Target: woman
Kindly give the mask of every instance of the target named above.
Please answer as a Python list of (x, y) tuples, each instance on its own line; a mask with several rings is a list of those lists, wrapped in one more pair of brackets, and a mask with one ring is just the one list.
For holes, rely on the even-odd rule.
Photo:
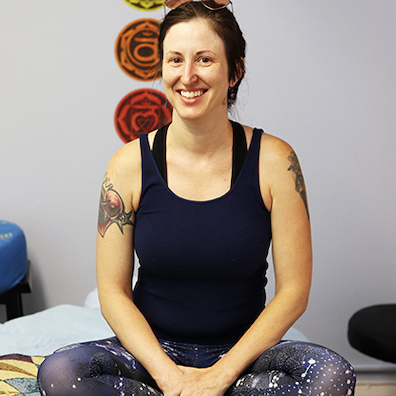
[[(228, 107), (234, 101), (244, 73), (245, 41), (232, 13), (225, 6), (229, 1), (185, 3), (168, 13), (161, 26), (159, 44), (165, 93), (174, 110), (172, 123), (121, 148), (110, 161), (102, 188), (97, 247), (97, 279), (102, 312), (118, 338), (65, 347), (48, 358), (40, 368), (39, 383), (42, 395), (161, 395), (169, 396), (272, 395), (353, 395), (354, 370), (342, 357), (324, 347), (300, 342), (281, 342), (283, 335), (306, 309), (311, 279), (311, 250), (309, 217), (304, 182), (296, 154), (288, 144), (261, 131), (228, 120)], [(276, 295), (265, 308), (266, 260), (271, 237), (276, 279)], [(141, 266), (135, 291), (131, 290), (134, 248), (138, 254)]]

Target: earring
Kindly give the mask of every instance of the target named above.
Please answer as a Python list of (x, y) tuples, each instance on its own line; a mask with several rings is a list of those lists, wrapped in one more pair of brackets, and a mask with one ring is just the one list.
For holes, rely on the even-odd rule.
[(228, 92), (228, 100), (229, 104), (233, 104), (236, 100), (236, 91), (235, 87), (229, 87)]

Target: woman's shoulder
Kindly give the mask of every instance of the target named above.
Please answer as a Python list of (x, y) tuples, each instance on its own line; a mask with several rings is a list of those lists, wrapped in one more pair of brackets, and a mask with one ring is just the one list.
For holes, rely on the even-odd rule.
[(248, 142), (250, 141), (254, 133), (261, 133), (260, 152), (260, 156), (276, 162), (283, 159), (288, 157), (293, 149), (289, 143), (282, 139), (274, 135), (266, 133), (262, 128), (254, 127), (247, 126), (243, 125), (246, 135)]
[(141, 162), (140, 145), (140, 139), (135, 139), (119, 148), (112, 156), (109, 162), (108, 166), (108, 170), (117, 170), (117, 173), (121, 173), (124, 171), (129, 171), (133, 168), (140, 166)]
[(289, 143), (282, 139), (276, 136), (267, 133), (263, 133), (261, 139), (262, 139), (261, 144), (261, 149), (262, 153), (270, 159), (274, 161), (281, 160), (290, 155), (290, 152), (294, 150)]
[[(112, 156), (109, 163), (109, 166), (115, 166), (122, 169), (124, 168), (139, 167), (141, 166), (141, 139), (140, 137), (125, 144), (116, 151)], [(149, 146), (151, 146), (157, 130), (146, 134), (148, 138)]]
[(277, 180), (281, 180), (283, 176), (287, 175), (290, 167), (292, 165), (298, 161), (297, 156), (292, 146), (287, 142), (281, 138), (263, 131), (261, 135), (260, 150), (259, 165), (261, 173), (265, 178)]
[(141, 190), (142, 170), (141, 143), (141, 139), (138, 138), (122, 146), (114, 153), (109, 162), (107, 167), (105, 179), (111, 183), (122, 198), (125, 203), (130, 202), (132, 209), (136, 211), (138, 207)]

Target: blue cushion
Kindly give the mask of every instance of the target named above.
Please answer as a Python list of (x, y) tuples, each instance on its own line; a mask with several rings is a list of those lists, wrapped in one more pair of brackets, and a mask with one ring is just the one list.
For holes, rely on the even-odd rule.
[(0, 294), (2, 294), (16, 286), (23, 278), (27, 271), (27, 252), (25, 235), (24, 234), (20, 227), (12, 223), (0, 220)]

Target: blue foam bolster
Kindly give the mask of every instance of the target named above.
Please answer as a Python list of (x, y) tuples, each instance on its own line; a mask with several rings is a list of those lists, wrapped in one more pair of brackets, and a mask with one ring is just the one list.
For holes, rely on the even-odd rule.
[(5, 221), (0, 220), (0, 294), (2, 294), (16, 286), (23, 278), (27, 271), (27, 255), (26, 238), (21, 228), (15, 224)]

